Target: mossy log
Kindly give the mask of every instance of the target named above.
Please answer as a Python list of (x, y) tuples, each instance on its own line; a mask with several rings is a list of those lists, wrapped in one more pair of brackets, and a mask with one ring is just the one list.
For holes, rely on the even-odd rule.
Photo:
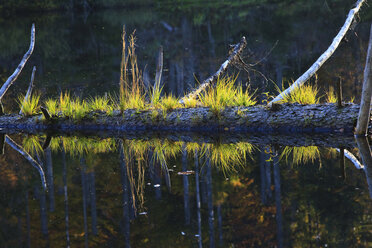
[(16, 130), (25, 132), (33, 130), (43, 131), (100, 130), (133, 131), (155, 130), (164, 131), (195, 131), (210, 132), (227, 131), (231, 132), (292, 133), (347, 133), (352, 134), (357, 120), (359, 105), (351, 104), (346, 104), (343, 108), (338, 108), (333, 104), (314, 105), (284, 104), (278, 105), (274, 104), (271, 109), (261, 105), (246, 107), (227, 107), (223, 110), (219, 112), (213, 112), (211, 109), (202, 107), (198, 108), (184, 108), (176, 109), (165, 112), (162, 110), (147, 110), (143, 111), (133, 110), (127, 110), (122, 113), (118, 111), (114, 111), (113, 115), (108, 116), (107, 114), (99, 112), (93, 112), (88, 114), (81, 120), (75, 120), (60, 116), (55, 116), (46, 121), (41, 115), (27, 117), (15, 114), (0, 116), (0, 128), (8, 130)]

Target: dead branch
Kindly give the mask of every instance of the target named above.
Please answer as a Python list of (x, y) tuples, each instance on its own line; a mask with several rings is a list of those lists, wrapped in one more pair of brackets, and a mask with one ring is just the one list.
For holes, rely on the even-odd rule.
[(0, 102), (1, 100), (9, 88), (15, 81), (21, 72), (26, 63), (31, 55), (34, 49), (35, 41), (35, 24), (32, 24), (31, 32), (31, 36), (30, 45), (28, 50), (24, 55), (20, 63), (16, 69), (13, 73), (6, 81), (0, 89)]
[(360, 9), (365, 0), (358, 0), (355, 5), (355, 7), (350, 10), (347, 17), (345, 22), (339, 32), (333, 40), (331, 44), (328, 48), (316, 61), (306, 72), (302, 75), (288, 88), (280, 94), (273, 99), (269, 104), (269, 106), (276, 102), (283, 100), (284, 97), (292, 92), (296, 89), (301, 86), (314, 75), (323, 64), (330, 58), (337, 48), (346, 34), (350, 27), (356, 15)]
[(246, 46), (247, 44), (246, 39), (243, 35), (240, 42), (234, 46), (232, 51), (229, 55), (228, 59), (222, 64), (217, 72), (205, 80), (203, 82), (199, 87), (180, 99), (179, 103), (184, 104), (185, 99), (193, 99), (197, 98), (199, 94), (207, 88), (213, 85), (222, 74), (226, 71), (229, 66), (237, 60), (239, 59), (239, 57), (243, 50)]

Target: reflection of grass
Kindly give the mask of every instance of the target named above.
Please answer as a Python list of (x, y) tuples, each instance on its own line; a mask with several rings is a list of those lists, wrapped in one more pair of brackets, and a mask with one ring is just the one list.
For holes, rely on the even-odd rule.
[(224, 173), (235, 170), (237, 166), (243, 166), (248, 154), (250, 156), (254, 149), (253, 145), (247, 142), (239, 142), (234, 144), (223, 144), (219, 143), (211, 144), (204, 145), (202, 149), (202, 154), (209, 150), (211, 162), (224, 172)]
[(34, 155), (35, 155), (35, 153), (39, 155), (43, 153), (43, 150), (41, 144), (42, 141), (42, 137), (40, 136), (32, 135), (28, 135), (24, 137), (22, 141), (22, 145), (26, 152), (27, 151), (29, 154)]
[(23, 114), (23, 115), (28, 116), (34, 115), (38, 113), (39, 109), (39, 106), (40, 94), (32, 94), (31, 97), (27, 97), (27, 99), (25, 99), (25, 96), (21, 95), (18, 98), (18, 100), (19, 106)]
[(284, 156), (287, 161), (287, 163), (292, 154), (292, 160), (294, 165), (298, 165), (302, 163), (314, 162), (316, 159), (320, 159), (320, 155), (319, 148), (315, 146), (301, 147), (290, 147), (286, 146), (280, 156), (281, 160)]

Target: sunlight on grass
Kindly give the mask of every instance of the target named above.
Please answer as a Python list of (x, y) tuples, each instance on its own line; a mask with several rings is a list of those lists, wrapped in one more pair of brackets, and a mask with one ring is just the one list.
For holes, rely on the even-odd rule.
[(329, 103), (336, 103), (337, 101), (336, 93), (335, 92), (334, 87), (330, 86), (327, 92), (326, 93), (326, 102)]
[(92, 96), (87, 102), (87, 106), (90, 111), (96, 111), (109, 112), (112, 107), (110, 104), (110, 97), (102, 97), (96, 96), (93, 98)]
[[(293, 92), (288, 95), (285, 95), (283, 100), (280, 101), (280, 103), (290, 103), (309, 104), (318, 104), (319, 102), (319, 97), (317, 96), (319, 92), (319, 89), (315, 86), (314, 86), (306, 84), (304, 85), (296, 88)], [(279, 94), (283, 93), (282, 92), (278, 86), (276, 84), (276, 89), (278, 93)], [(284, 84), (283, 84), (281, 89), (285, 89)]]
[(50, 115), (55, 116), (57, 115), (58, 111), (58, 105), (57, 101), (50, 98), (45, 101), (45, 105)]
[(256, 104), (256, 100), (254, 99), (253, 94), (249, 94), (249, 89), (243, 91), (242, 86), (236, 87), (235, 88), (235, 84), (237, 77), (229, 76), (223, 77), (218, 79), (215, 87), (209, 88), (204, 94), (200, 94), (199, 97), (200, 100), (203, 105), (210, 108), (212, 112), (218, 116), (223, 109), (228, 106), (251, 106)]
[(28, 116), (34, 115), (38, 113), (39, 111), (39, 106), (40, 108), (39, 102), (40, 98), (40, 94), (34, 94), (32, 95), (26, 99), (25, 100), (25, 96), (21, 95), (18, 98), (18, 103), (23, 115)]
[(292, 147), (286, 146), (280, 156), (279, 159), (285, 158), (287, 162), (292, 158), (292, 163), (295, 165), (304, 164), (310, 162), (314, 163), (316, 159), (320, 159), (320, 154), (319, 149), (317, 146), (299, 147)]

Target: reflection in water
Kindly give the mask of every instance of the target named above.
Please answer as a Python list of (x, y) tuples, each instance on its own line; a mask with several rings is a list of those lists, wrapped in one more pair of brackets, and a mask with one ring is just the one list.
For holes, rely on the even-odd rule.
[[(4, 212), (3, 216), (10, 224), (14, 218), (16, 230), (7, 242), (23, 232), (22, 246), (70, 246), (82, 246), (161, 247), (166, 246), (189, 247), (193, 244), (198, 247), (251, 246), (264, 246), (275, 247), (322, 245), (338, 246), (343, 242), (349, 246), (360, 242), (365, 243), (370, 236), (369, 231), (371, 207), (371, 199), (366, 193), (370, 180), (369, 169), (370, 151), (367, 141), (358, 141), (359, 149), (362, 156), (367, 179), (346, 159), (344, 171), (348, 176), (345, 180), (340, 175), (339, 157), (335, 150), (315, 147), (295, 148), (268, 146), (257, 149), (245, 149), (238, 159), (236, 151), (242, 151), (248, 144), (191, 143), (156, 139), (152, 140), (135, 140), (64, 137), (57, 137), (51, 139), (51, 146), (42, 154), (32, 153), (38, 158), (46, 157), (48, 191), (41, 189), (38, 179), (27, 168), (25, 176), (17, 172), (19, 188), (26, 199), (22, 204), (23, 214), (12, 218), (12, 213)], [(54, 167), (51, 175), (47, 164), (53, 160), (57, 165), (62, 159), (62, 167)], [(305, 151), (301, 156), (282, 156), (290, 151)], [(212, 158), (228, 158), (229, 163), (222, 164)], [(32, 196), (25, 195), (30, 185), (35, 189)], [(55, 183), (56, 195), (50, 194), (51, 182)], [(4, 167), (13, 151), (7, 150)], [(5, 195), (12, 191), (9, 185), (4, 185)], [(52, 206), (51, 201), (54, 197), (54, 212), (48, 212)], [(4, 172), (0, 170), (0, 177), (4, 179)], [(314, 154), (318, 154), (316, 159), (312, 159)], [(8, 202), (0, 202), (4, 207)], [(233, 169), (227, 168), (230, 162)], [(172, 189), (166, 185), (172, 183)], [(321, 159), (323, 166), (318, 166)], [(342, 218), (349, 213), (349, 218)]]

